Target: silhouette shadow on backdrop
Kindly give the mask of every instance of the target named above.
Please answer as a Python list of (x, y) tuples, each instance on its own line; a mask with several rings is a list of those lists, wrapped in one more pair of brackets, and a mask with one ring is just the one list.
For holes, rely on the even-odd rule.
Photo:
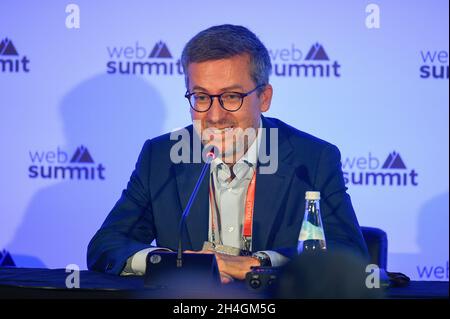
[[(391, 253), (388, 258), (388, 268), (392, 271), (402, 271), (413, 280), (444, 280), (448, 281), (448, 260), (449, 244), (448, 240), (449, 226), (449, 193), (443, 193), (423, 202), (420, 210), (417, 223), (417, 242), (420, 250), (417, 254), (399, 253)], [(394, 269), (390, 264), (390, 259), (395, 264), (410, 265), (410, 270)], [(444, 234), (448, 235), (446, 239), (442, 240)]]
[[(72, 166), (94, 168), (94, 179), (86, 180), (83, 173), (80, 180), (74, 172), (72, 181), (68, 170), (63, 180), (60, 174), (56, 184), (37, 191), (31, 200), (22, 221), (13, 239), (6, 247), (11, 253), (18, 267), (37, 267), (62, 268), (69, 264), (77, 264), (82, 269), (86, 269), (86, 250), (89, 241), (101, 224), (119, 197), (128, 180), (145, 140), (161, 134), (165, 118), (165, 107), (158, 92), (142, 78), (104, 75), (98, 75), (81, 83), (68, 93), (61, 102), (60, 108), (66, 141), (65, 146), (49, 145), (49, 149), (56, 152), (57, 148), (67, 153), (67, 162), (52, 164), (58, 166)], [(94, 163), (70, 163), (72, 157), (81, 145), (87, 149)], [(97, 169), (100, 164), (104, 167), (101, 172)], [(49, 165), (45, 164), (46, 173)]]

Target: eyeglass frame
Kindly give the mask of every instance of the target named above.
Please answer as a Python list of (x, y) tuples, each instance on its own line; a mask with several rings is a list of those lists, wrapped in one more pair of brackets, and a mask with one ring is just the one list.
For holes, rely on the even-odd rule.
[[(214, 98), (217, 98), (219, 102), (219, 105), (225, 110), (229, 112), (237, 112), (242, 107), (243, 103), (245, 97), (251, 94), (261, 88), (266, 86), (266, 84), (260, 84), (250, 91), (246, 92), (246, 93), (231, 91), (227, 91), (220, 94), (212, 95), (205, 92), (193, 92), (189, 93), (189, 91), (186, 91), (185, 96), (188, 100), (191, 108), (195, 111), (201, 113), (207, 112), (211, 109), (212, 105), (214, 102)], [(195, 109), (190, 100), (191, 96), (195, 94), (199, 94), (200, 93), (204, 94), (210, 97), (210, 104), (208, 108), (206, 110), (200, 111), (196, 109)], [(235, 110), (228, 110), (224, 105), (222, 99), (222, 95), (223, 95), (228, 93), (233, 93), (238, 94), (241, 98), (241, 103), (239, 107)]]

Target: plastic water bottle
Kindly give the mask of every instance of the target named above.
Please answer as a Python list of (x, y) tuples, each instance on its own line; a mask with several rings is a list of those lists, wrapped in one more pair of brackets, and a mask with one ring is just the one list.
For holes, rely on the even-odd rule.
[(306, 201), (304, 218), (299, 236), (298, 247), (298, 253), (307, 252), (326, 251), (326, 241), (320, 211), (320, 192), (314, 191), (309, 191), (305, 193), (305, 203)]

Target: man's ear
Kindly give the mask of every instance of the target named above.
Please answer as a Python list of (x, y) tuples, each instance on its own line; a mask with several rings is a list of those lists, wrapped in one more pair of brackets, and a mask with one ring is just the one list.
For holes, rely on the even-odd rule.
[(273, 89), (271, 85), (269, 84), (267, 84), (262, 92), (261, 92), (259, 97), (261, 102), (260, 104), (260, 108), (261, 112), (266, 112), (269, 110), (273, 93)]

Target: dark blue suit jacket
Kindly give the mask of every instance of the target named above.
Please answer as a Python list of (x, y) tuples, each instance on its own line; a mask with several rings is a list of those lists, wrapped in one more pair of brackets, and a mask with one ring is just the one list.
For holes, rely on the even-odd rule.
[[(341, 167), (339, 150), (335, 146), (296, 129), (277, 119), (262, 117), (263, 128), (278, 128), (278, 168), (275, 174), (257, 174), (253, 228), (253, 251), (275, 250), (287, 255), (293, 254), (296, 248), (304, 213), (306, 191), (321, 191), (321, 210), (328, 250), (345, 249), (367, 258), (367, 250), (343, 178)], [(166, 247), (176, 250), (177, 246), (179, 220), (202, 168), (202, 163), (189, 163), (173, 164), (170, 159), (170, 148), (177, 142), (169, 139), (170, 134), (166, 134), (146, 142), (142, 150), (129, 182), (121, 197), (89, 244), (87, 256), (88, 269), (115, 274), (119, 274), (124, 267), (128, 258), (141, 249), (147, 248), (155, 238), (158, 247)], [(208, 236), (209, 201), (208, 196), (209, 179), (205, 177), (187, 220), (187, 226), (183, 236), (183, 249), (200, 250)], [(192, 125), (186, 128), (192, 133)], [(267, 135), (266, 142), (271, 141)], [(266, 149), (271, 150), (268, 144)]]

